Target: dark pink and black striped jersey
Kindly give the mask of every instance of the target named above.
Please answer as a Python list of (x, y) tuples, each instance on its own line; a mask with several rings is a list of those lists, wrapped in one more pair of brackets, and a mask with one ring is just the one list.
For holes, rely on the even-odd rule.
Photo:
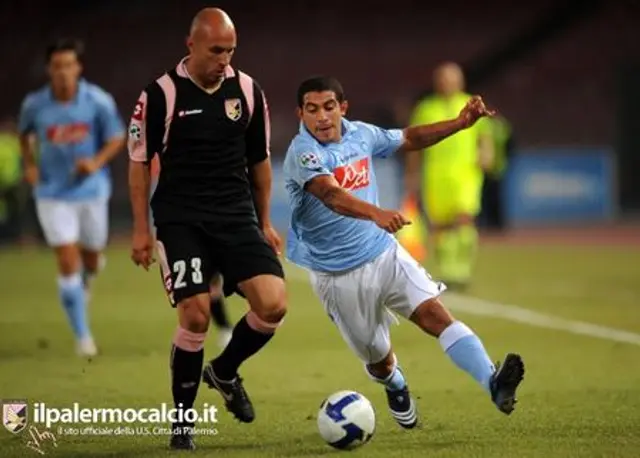
[(207, 93), (188, 76), (183, 59), (177, 66), (146, 87), (139, 97), (132, 116), (129, 129), (129, 154), (132, 161), (149, 163), (157, 155), (160, 160), (160, 172), (158, 184), (151, 203), (156, 224), (180, 222), (191, 223), (215, 223), (228, 224), (257, 222), (247, 169), (269, 157), (270, 129), (269, 112), (264, 94), (257, 82), (241, 71), (228, 66), (222, 86), (212, 94)]

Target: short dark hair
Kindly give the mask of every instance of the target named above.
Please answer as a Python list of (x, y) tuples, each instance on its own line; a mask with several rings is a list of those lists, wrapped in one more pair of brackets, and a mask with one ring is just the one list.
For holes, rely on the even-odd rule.
[(345, 99), (344, 91), (340, 82), (336, 78), (329, 76), (314, 76), (303, 81), (299, 86), (297, 93), (297, 104), (299, 108), (303, 107), (305, 94), (312, 92), (316, 92), (331, 91), (335, 93), (338, 102), (342, 103)]
[(58, 52), (70, 51), (74, 51), (79, 61), (81, 62), (84, 51), (84, 43), (80, 40), (73, 38), (61, 38), (50, 44), (46, 49), (46, 62), (49, 63), (53, 55)]

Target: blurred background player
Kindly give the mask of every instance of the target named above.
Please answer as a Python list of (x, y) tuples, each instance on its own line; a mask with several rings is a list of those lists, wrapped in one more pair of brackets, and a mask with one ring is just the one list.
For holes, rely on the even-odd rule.
[(493, 160), (484, 177), (482, 190), (481, 211), (478, 224), (485, 228), (497, 231), (504, 231), (506, 224), (503, 203), (503, 181), (508, 168), (509, 162), (515, 151), (515, 141), (512, 126), (504, 116), (498, 115), (490, 119), (486, 119), (493, 144)]
[[(217, 343), (220, 349), (224, 349), (231, 339), (232, 335), (233, 327), (230, 322), (227, 311), (222, 286), (222, 277), (219, 275), (214, 275), (211, 284), (210, 294), (211, 292), (210, 312), (212, 322), (218, 330), (218, 336)], [(157, 186), (160, 172), (160, 165), (159, 156), (157, 155), (151, 160), (150, 167), (150, 175), (151, 179), (150, 194), (151, 198)], [(150, 224), (153, 228), (153, 215), (150, 208)], [(162, 277), (162, 268), (160, 267), (161, 279)]]
[(111, 182), (107, 165), (123, 148), (125, 140), (125, 129), (112, 96), (97, 86), (81, 78), (83, 44), (77, 40), (65, 39), (56, 42), (47, 48), (46, 55), (50, 83), (38, 90), (27, 95), (23, 102), (19, 119), (19, 131), (26, 179), (34, 188), (38, 218), (47, 242), (55, 251), (59, 275), (58, 282), (60, 298), (77, 342), (77, 350), (80, 355), (91, 356), (98, 352), (89, 326), (86, 309), (87, 295), (90, 282), (100, 268), (102, 251), (108, 240), (108, 204), (111, 193)]
[[(451, 288), (464, 287), (469, 283), (478, 242), (478, 235), (475, 220), (480, 211), (483, 170), (491, 166), (493, 153), (492, 141), (485, 119), (481, 119), (474, 126), (424, 150), (409, 153), (406, 158), (406, 175), (405, 180), (408, 196), (421, 196), (433, 236), (434, 254), (440, 277)], [(433, 79), (435, 94), (424, 99), (416, 106), (411, 119), (411, 125), (427, 124), (455, 117), (472, 96), (464, 92), (464, 77), (461, 69), (456, 63), (444, 63), (435, 70)]]

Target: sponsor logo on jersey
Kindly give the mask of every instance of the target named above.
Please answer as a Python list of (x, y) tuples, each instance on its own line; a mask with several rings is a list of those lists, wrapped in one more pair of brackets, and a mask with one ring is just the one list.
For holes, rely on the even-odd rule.
[(191, 110), (183, 110), (179, 111), (178, 116), (181, 117), (198, 114), (200, 114), (204, 111), (201, 109), (193, 109)]
[(144, 109), (144, 105), (142, 101), (137, 101), (136, 105), (135, 105), (132, 117), (133, 120), (142, 121), (143, 119)]
[(370, 183), (370, 173), (369, 158), (364, 158), (359, 160), (334, 169), (334, 176), (342, 188), (346, 190), (355, 190), (367, 187)]
[(86, 123), (77, 122), (79, 123), (74, 123), (62, 125), (52, 125), (48, 127), (46, 133), (48, 141), (54, 144), (65, 144), (80, 143), (86, 139), (90, 130), (90, 125)]

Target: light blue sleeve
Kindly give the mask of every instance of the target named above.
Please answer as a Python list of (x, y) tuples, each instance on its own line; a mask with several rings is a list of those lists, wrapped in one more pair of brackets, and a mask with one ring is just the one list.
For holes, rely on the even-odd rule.
[(372, 156), (375, 157), (385, 158), (390, 156), (400, 148), (404, 141), (404, 134), (402, 129), (384, 129), (374, 125), (362, 122), (357, 123), (363, 130), (367, 138), (371, 143)]
[(125, 127), (114, 100), (112, 96), (106, 92), (102, 92), (96, 99), (97, 121), (99, 129), (102, 134), (103, 141), (106, 142), (118, 137), (123, 137), (125, 134)]
[(36, 102), (36, 98), (34, 94), (30, 94), (23, 100), (19, 114), (18, 125), (19, 134), (23, 135), (31, 133), (35, 131), (35, 114), (37, 110)]
[(300, 187), (304, 187), (306, 183), (318, 176), (332, 174), (330, 165), (326, 154), (317, 146), (309, 142), (297, 142), (294, 140), (288, 151), (287, 156), (286, 172), (289, 178), (296, 182)]

